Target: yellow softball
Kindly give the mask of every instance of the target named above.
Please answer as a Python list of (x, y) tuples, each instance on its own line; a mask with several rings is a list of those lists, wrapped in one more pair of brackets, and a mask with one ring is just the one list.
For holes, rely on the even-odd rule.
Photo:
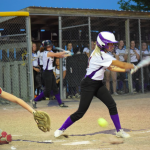
[(102, 127), (107, 127), (108, 126), (108, 122), (103, 118), (99, 118), (98, 120), (98, 124)]

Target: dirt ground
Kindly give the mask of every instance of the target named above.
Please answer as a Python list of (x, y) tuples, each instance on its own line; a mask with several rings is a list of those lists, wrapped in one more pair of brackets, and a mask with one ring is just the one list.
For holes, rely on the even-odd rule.
[[(17, 105), (16, 104), (0, 105), (0, 128), (8, 133), (12, 134), (13, 140), (10, 144), (0, 145), (0, 150), (150, 150), (150, 93), (145, 94), (127, 95), (118, 96), (114, 96), (115, 101), (116, 101), (120, 118), (122, 128), (132, 136), (127, 139), (123, 139), (125, 143), (121, 144), (111, 144), (110, 141), (115, 140), (121, 140), (115, 137), (115, 128), (111, 119), (110, 118), (108, 111), (106, 107), (102, 102), (95, 98), (93, 100), (89, 109), (83, 118), (78, 121), (68, 128), (64, 133), (69, 135), (68, 139), (64, 137), (56, 138), (53, 135), (54, 131), (60, 127), (69, 115), (76, 111), (78, 107), (79, 103), (79, 99), (69, 100), (65, 100), (65, 103), (70, 107), (66, 108), (60, 108), (55, 100), (50, 101), (50, 106), (47, 105), (49, 101), (42, 101), (37, 104), (38, 109), (46, 112), (50, 115), (51, 119), (51, 131), (48, 133), (44, 133), (38, 129), (32, 115), (24, 109)], [(100, 117), (104, 118), (109, 122), (109, 126), (105, 128), (100, 127), (97, 122)]]

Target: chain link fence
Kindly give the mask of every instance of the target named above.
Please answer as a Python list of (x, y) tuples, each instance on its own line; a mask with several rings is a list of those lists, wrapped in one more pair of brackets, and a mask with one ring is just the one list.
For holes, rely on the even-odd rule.
[(64, 16), (66, 17), (62, 17), (62, 47), (67, 50), (68, 50), (74, 53), (74, 55), (63, 60), (63, 64), (66, 68), (66, 77), (64, 81), (64, 84), (66, 88), (66, 93), (67, 98), (79, 98), (80, 96), (80, 83), (86, 73), (86, 69), (88, 61), (88, 56), (83, 51), (84, 48), (88, 48), (89, 41), (88, 26), (88, 18), (86, 17), (68, 16)]
[[(130, 18), (129, 23), (130, 39), (128, 52), (126, 49), (126, 54), (128, 57), (128, 62), (130, 62), (134, 64), (135, 65), (137, 65), (140, 60), (140, 48), (139, 33), (139, 26), (138, 19), (131, 19)], [(132, 91), (133, 93), (137, 93), (141, 92), (142, 87), (141, 85), (140, 78), (140, 74), (141, 70), (139, 70), (131, 76), (132, 80), (131, 85), (132, 83)]]
[[(61, 16), (61, 29), (62, 37), (61, 42), (62, 48), (70, 51), (74, 53), (74, 55), (63, 60), (63, 64), (66, 68), (66, 76), (63, 82), (63, 84), (66, 95), (64, 98), (80, 98), (80, 83), (86, 74), (86, 70), (88, 62), (88, 58), (94, 49), (96, 42), (97, 35), (101, 31), (109, 31), (114, 33), (119, 43), (116, 44), (114, 50), (110, 55), (121, 61), (130, 62), (136, 64), (147, 56), (149, 56), (150, 45), (150, 41), (149, 28), (150, 20), (144, 19), (133, 19), (121, 18), (103, 17), (73, 16)], [(29, 25), (30, 27), (30, 22), (27, 18), (29, 17), (1, 17), (0, 22), (0, 85), (4, 90), (17, 96), (27, 101), (32, 98), (33, 92), (33, 77), (32, 73), (30, 56), (31, 52), (31, 42)], [(111, 72), (107, 70), (105, 74), (104, 82), (109, 90), (112, 94), (137, 93), (146, 91), (150, 91), (149, 79), (149, 75), (150, 67), (148, 66), (138, 71), (138, 72), (131, 76), (130, 73), (117, 73)], [(144, 44), (146, 48), (146, 51), (144, 51)]]
[[(70, 16), (61, 16), (62, 26), (62, 46), (64, 49), (72, 51), (75, 54), (72, 56), (67, 58), (63, 61), (63, 65), (65, 66), (67, 71), (65, 80), (64, 81), (64, 86), (66, 87), (66, 91), (67, 95), (66, 98), (77, 98), (80, 94), (80, 83), (83, 77), (85, 76), (88, 59), (95, 46), (98, 33), (102, 31), (109, 31), (114, 33), (116, 38), (120, 42), (115, 45), (113, 52), (109, 54), (121, 61), (130, 62), (136, 65), (140, 60), (149, 55), (149, 48), (150, 50), (149, 41), (149, 25), (150, 21), (145, 19), (142, 20), (140, 19), (112, 18), (113, 17), (92, 17)], [(105, 75), (104, 82), (106, 86), (111, 93), (115, 95), (119, 94), (136, 93), (140, 93), (145, 91), (149, 91), (149, 72), (150, 66), (144, 68), (139, 70), (139, 71), (132, 75), (129, 73), (117, 73), (107, 70), (106, 69)], [(143, 53), (142, 46), (143, 42), (145, 42), (147, 51)]]
[[(140, 46), (141, 53), (140, 57), (141, 59), (145, 59), (146, 57), (150, 56), (150, 27), (149, 29), (150, 24), (150, 20), (144, 19), (140, 19), (140, 25), (141, 29), (140, 27), (141, 31), (140, 29), (141, 35), (141, 48)], [(141, 81), (143, 84), (143, 88), (144, 92), (146, 92), (150, 91), (150, 65), (146, 66), (141, 69)]]
[[(29, 54), (28, 51), (28, 43), (27, 26), (27, 18), (29, 17), (1, 17), (0, 20), (0, 85), (4, 91), (5, 91), (23, 99), (23, 100), (28, 101), (30, 98), (31, 94), (29, 86), (31, 81), (30, 82), (29, 75), (29, 68), (31, 64), (28, 63), (28, 59), (27, 55)], [(7, 102), (1, 99), (1, 103), (5, 103)]]

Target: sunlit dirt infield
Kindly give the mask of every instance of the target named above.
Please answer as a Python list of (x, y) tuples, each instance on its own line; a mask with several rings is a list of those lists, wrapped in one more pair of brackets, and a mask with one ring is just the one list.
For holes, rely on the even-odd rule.
[[(115, 101), (116, 101), (120, 118), (122, 128), (123, 128), (132, 136), (129, 138), (124, 140), (124, 144), (111, 144), (110, 141), (119, 139), (115, 137), (115, 128), (111, 120), (107, 109), (105, 105), (98, 99), (94, 98), (89, 109), (83, 118), (78, 121), (68, 128), (64, 133), (70, 136), (68, 138), (62, 137), (58, 138), (54, 138), (53, 134), (55, 130), (61, 126), (68, 116), (77, 110), (79, 103), (79, 99), (69, 100), (65, 100), (65, 104), (69, 106), (68, 108), (60, 108), (55, 100), (50, 101), (50, 106), (46, 106), (49, 102), (48, 100), (37, 103), (38, 110), (46, 111), (50, 115), (51, 119), (51, 131), (48, 133), (44, 133), (38, 129), (32, 115), (24, 109), (19, 106), (15, 104), (5, 105), (0, 105), (0, 128), (13, 136), (13, 141), (9, 144), (4, 145), (0, 145), (0, 150), (10, 150), (14, 149), (19, 150), (150, 150), (150, 93), (145, 94), (125, 95), (114, 96)], [(98, 125), (97, 120), (100, 117), (104, 118), (108, 121), (109, 125), (107, 128), (103, 128)]]

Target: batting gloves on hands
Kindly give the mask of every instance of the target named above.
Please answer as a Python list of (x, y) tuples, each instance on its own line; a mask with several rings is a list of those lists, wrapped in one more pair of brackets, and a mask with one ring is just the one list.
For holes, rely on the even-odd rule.
[(130, 73), (132, 74), (136, 72), (139, 68), (138, 64), (136, 67), (135, 64), (133, 69), (131, 69)]

